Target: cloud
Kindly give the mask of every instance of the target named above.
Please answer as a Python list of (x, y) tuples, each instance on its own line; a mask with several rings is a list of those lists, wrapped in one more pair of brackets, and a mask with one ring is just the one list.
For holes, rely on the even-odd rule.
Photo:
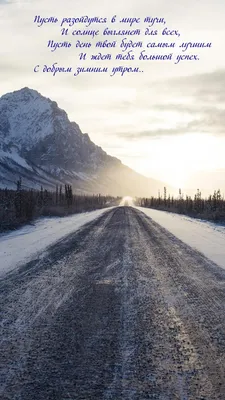
[[(44, 95), (58, 101), (59, 105), (67, 111), (71, 120), (75, 120), (87, 132), (102, 135), (107, 132), (109, 140), (113, 141), (113, 137), (126, 139), (151, 138), (166, 136), (188, 134), (195, 132), (224, 135), (224, 112), (221, 108), (221, 103), (225, 103), (225, 95), (223, 90), (225, 82), (225, 68), (210, 72), (197, 74), (192, 73), (199, 69), (198, 63), (187, 63), (177, 66), (171, 64), (166, 67), (159, 63), (143, 63), (145, 74), (109, 77), (98, 74), (81, 74), (76, 78), (70, 75), (53, 77), (45, 74), (33, 74), (33, 68), (37, 63), (50, 65), (54, 62), (70, 64), (75, 68), (80, 65), (77, 55), (80, 50), (74, 48), (64, 51), (64, 49), (51, 53), (47, 46), (48, 39), (60, 40), (58, 27), (47, 25), (37, 29), (33, 21), (35, 15), (49, 16), (53, 14), (59, 17), (87, 14), (91, 15), (100, 14), (109, 17), (116, 13), (120, 16), (136, 15), (149, 16), (149, 4), (148, 0), (142, 0), (141, 6), (134, 0), (130, 0), (129, 7), (118, 0), (110, 5), (98, 0), (94, 3), (89, 0), (78, 0), (75, 11), (73, 0), (67, 0), (63, 3), (57, 0), (53, 1), (0, 0), (0, 4), (12, 4), (7, 7), (3, 6), (2, 31), (7, 39), (1, 44), (5, 63), (1, 65), (2, 77), (1, 89), (2, 93), (26, 86), (36, 89)], [(182, 5), (168, 5), (166, 1), (160, 0), (160, 8), (168, 21), (183, 30), (184, 37), (191, 35), (193, 30), (206, 34), (201, 24), (207, 24), (210, 14), (208, 10), (213, 9), (214, 14), (219, 19), (211, 21), (210, 32), (215, 31), (223, 14), (224, 6), (216, 4), (207, 8), (200, 20), (196, 12), (196, 2), (192, 0), (185, 21), (188, 21), (186, 33), (184, 28), (185, 22), (180, 23), (183, 12)], [(209, 66), (201, 62), (200, 70), (210, 70), (214, 64), (219, 66), (224, 62), (222, 53), (218, 52), (217, 56)], [(151, 15), (158, 15), (159, 7), (159, 1), (154, 0), (151, 6)], [(15, 7), (14, 5), (25, 4), (26, 1), (27, 7)], [(181, 74), (192, 72), (190, 76), (177, 76)], [(211, 54), (211, 50), (206, 54)]]
[(181, 133), (180, 129), (176, 128), (172, 129), (164, 129), (152, 130), (148, 130), (133, 132), (117, 132), (116, 135), (121, 138), (136, 140), (148, 138), (153, 138), (161, 136), (174, 135), (181, 134)]
[(169, 136), (185, 135), (190, 134), (208, 134), (216, 136), (221, 135), (225, 136), (225, 110), (214, 110), (210, 115), (210, 113), (203, 115), (203, 117), (198, 119), (194, 119), (186, 124), (182, 124), (175, 127), (168, 128), (152, 129), (139, 131), (135, 131), (117, 132), (116, 135), (118, 137), (127, 139), (136, 140)]
[(155, 138), (160, 137), (193, 134), (199, 133), (204, 134), (209, 134), (217, 136), (218, 135), (225, 135), (225, 111), (222, 112), (214, 115), (210, 116), (209, 115), (207, 120), (202, 119), (198, 120), (192, 120), (191, 122), (176, 127), (160, 129), (152, 129), (140, 131), (132, 132), (131, 131), (125, 132), (120, 132), (116, 133), (117, 137), (128, 139), (137, 140), (149, 138)]
[(218, 136), (225, 136), (225, 96), (224, 92), (225, 80), (225, 70), (218, 70), (210, 73), (198, 74), (155, 82), (151, 87), (151, 91), (157, 93), (154, 98), (146, 93), (145, 102), (146, 116), (148, 111), (150, 115), (155, 113), (161, 126), (155, 128), (154, 123), (154, 119), (149, 118), (149, 129), (135, 130), (128, 130), (116, 133), (117, 137), (134, 140), (171, 136), (184, 135), (196, 133)]
[[(188, 97), (192, 97), (195, 102), (209, 103), (213, 101), (220, 102), (225, 102), (224, 85), (225, 87), (225, 69), (220, 69), (212, 72), (206, 73), (197, 74), (186, 76), (180, 76), (172, 79), (159, 81), (154, 84), (155, 88), (161, 90), (174, 96), (179, 94)], [(152, 87), (152, 83), (148, 85)]]

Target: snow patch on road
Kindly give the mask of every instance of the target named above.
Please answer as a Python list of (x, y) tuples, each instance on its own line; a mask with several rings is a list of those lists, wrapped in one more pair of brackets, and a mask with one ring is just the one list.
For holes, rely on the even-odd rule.
[(220, 225), (213, 223), (173, 213), (140, 207), (134, 207), (136, 208), (144, 213), (185, 243), (204, 254), (208, 258), (221, 267), (225, 269), (225, 226)]
[(77, 230), (85, 224), (91, 222), (113, 207), (109, 208), (103, 209), (61, 218), (57, 217), (49, 218), (41, 218), (32, 225), (27, 225), (13, 232), (0, 235), (0, 257), (1, 261), (0, 268), (0, 275), (2, 275), (27, 262), (28, 262), (35, 257), (40, 259), (43, 255), (43, 252), (46, 248), (65, 236)]

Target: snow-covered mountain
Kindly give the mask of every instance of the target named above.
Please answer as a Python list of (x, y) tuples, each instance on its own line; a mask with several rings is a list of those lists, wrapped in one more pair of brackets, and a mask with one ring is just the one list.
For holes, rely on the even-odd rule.
[(92, 142), (87, 134), (83, 134), (76, 122), (70, 122), (65, 111), (59, 108), (56, 102), (44, 97), (36, 91), (28, 88), (23, 89), (4, 95), (0, 98), (0, 179), (1, 187), (14, 187), (20, 175), (24, 186), (38, 188), (42, 186), (48, 188), (54, 188), (57, 183), (71, 183), (75, 190), (84, 192), (101, 193), (140, 195), (156, 194), (159, 189), (163, 188), (163, 183), (144, 177), (122, 164), (120, 160), (110, 156)]

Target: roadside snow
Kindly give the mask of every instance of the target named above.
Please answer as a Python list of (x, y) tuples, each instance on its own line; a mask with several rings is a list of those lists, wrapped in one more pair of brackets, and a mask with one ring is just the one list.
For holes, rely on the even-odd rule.
[(13, 232), (0, 235), (0, 276), (29, 261), (35, 257), (39, 257), (41, 252), (58, 240), (67, 235), (77, 230), (85, 224), (94, 220), (110, 209), (110, 208), (103, 209), (61, 218), (57, 217), (47, 218), (42, 218), (36, 221), (33, 226), (31, 225), (27, 225)]
[[(63, 237), (77, 230), (85, 224), (94, 220), (107, 211), (110, 208), (75, 215), (62, 218), (42, 218), (38, 220), (33, 225), (27, 225), (16, 231), (0, 235), (0, 276), (29, 261), (35, 257), (40, 257), (43, 252), (51, 245)], [(184, 242), (202, 253), (221, 267), (225, 269), (225, 226), (215, 224), (172, 213), (139, 207), (135, 207), (151, 218)]]
[(140, 207), (135, 207), (144, 213), (185, 243), (198, 250), (221, 267), (225, 269), (225, 226), (220, 225), (213, 223), (192, 218), (173, 213)]

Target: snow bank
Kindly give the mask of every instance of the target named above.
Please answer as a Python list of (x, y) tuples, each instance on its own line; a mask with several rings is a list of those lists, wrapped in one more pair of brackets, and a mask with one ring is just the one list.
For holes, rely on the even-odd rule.
[(172, 213), (139, 207), (135, 207), (137, 208), (162, 226), (184, 242), (202, 253), (221, 267), (225, 269), (225, 227), (217, 224)]
[(27, 225), (15, 231), (0, 236), (0, 276), (19, 266), (29, 261), (34, 257), (38, 257), (40, 252), (41, 252), (58, 240), (67, 235), (77, 230), (85, 224), (94, 220), (113, 207), (84, 213), (62, 218), (55, 217), (47, 218), (42, 218), (36, 221), (33, 226), (31, 225)]

